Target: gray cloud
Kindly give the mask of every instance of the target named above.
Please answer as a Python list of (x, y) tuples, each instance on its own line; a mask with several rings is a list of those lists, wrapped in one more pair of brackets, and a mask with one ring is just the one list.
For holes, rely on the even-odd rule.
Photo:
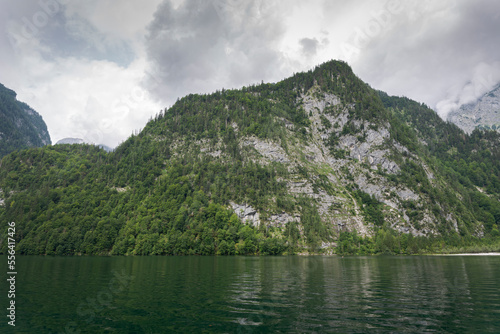
[[(354, 70), (365, 80), (371, 83), (374, 87), (399, 95), (405, 95), (434, 107), (443, 116), (466, 101), (470, 101), (478, 97), (494, 86), (500, 79), (498, 74), (500, 57), (500, 45), (498, 41), (500, 2), (492, 0), (471, 1), (457, 1), (436, 2), (402, 2), (402, 11), (388, 17), (386, 26), (380, 25), (380, 33), (368, 36), (360, 48), (359, 56), (353, 63)], [(371, 21), (377, 22), (372, 16)]]
[(319, 41), (315, 38), (304, 38), (299, 41), (299, 45), (300, 44), (302, 49), (302, 53), (307, 56), (315, 55), (317, 51), (319, 43)]
[(281, 17), (287, 12), (281, 9), (280, 2), (258, 1), (216, 1), (186, 0), (176, 8), (170, 1), (164, 1), (159, 7), (150, 25), (146, 43), (152, 73), (159, 82), (154, 91), (161, 101), (171, 100), (191, 92), (210, 92), (223, 87), (230, 88), (282, 77), (283, 55), (279, 49), (279, 42), (285, 32)]
[(40, 47), (36, 50), (48, 60), (58, 57), (73, 57), (97, 60), (107, 60), (126, 66), (132, 62), (134, 58), (133, 50), (126, 41), (101, 31), (86, 17), (74, 10), (72, 6), (78, 6), (74, 3), (69, 4), (64, 0), (46, 0), (42, 1), (17, 2), (6, 5), (2, 21), (5, 26), (6, 36), (10, 43), (10, 49), (6, 52), (25, 52), (22, 45), (38, 43)]

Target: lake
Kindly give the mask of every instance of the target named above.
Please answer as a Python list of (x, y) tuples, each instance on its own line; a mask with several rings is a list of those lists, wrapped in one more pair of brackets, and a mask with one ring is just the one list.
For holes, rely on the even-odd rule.
[[(263, 257), (23, 257), (17, 256), (16, 308), (16, 327), (7, 326), (6, 269), (2, 274), (1, 296), (3, 313), (0, 332), (5, 333), (389, 333), (417, 333), (428, 332), (451, 333), (500, 333), (500, 256), (380, 256), (366, 257), (302, 256)], [(6, 268), (7, 256), (1, 256), (2, 268)]]

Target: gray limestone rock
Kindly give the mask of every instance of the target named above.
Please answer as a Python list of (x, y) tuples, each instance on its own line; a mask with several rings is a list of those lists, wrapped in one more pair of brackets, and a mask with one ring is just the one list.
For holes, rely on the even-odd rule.
[(260, 216), (257, 210), (252, 207), (252, 206), (245, 204), (239, 204), (232, 202), (230, 202), (231, 207), (233, 210), (243, 222), (245, 222), (257, 227), (260, 225)]
[(494, 130), (500, 131), (500, 86), (497, 87), (484, 95), (476, 101), (462, 106), (457, 110), (450, 112), (447, 118), (450, 122), (454, 123), (468, 133), (471, 133), (474, 129), (479, 128), (493, 129)]
[(268, 161), (278, 162), (283, 163), (287, 163), (290, 161), (286, 153), (283, 148), (276, 143), (269, 141), (264, 141), (255, 137), (250, 137), (243, 142), (243, 146), (249, 146), (253, 147)]

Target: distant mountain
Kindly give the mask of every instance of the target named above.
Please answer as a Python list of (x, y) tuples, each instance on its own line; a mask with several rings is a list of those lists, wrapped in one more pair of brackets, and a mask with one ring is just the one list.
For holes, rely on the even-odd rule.
[(58, 141), (57, 141), (55, 145), (64, 144), (83, 144), (86, 142), (82, 139), (78, 138), (64, 138)]
[[(80, 138), (64, 138), (55, 143), (57, 144), (55, 145), (64, 144), (89, 144), (82, 139)], [(106, 145), (102, 144), (95, 145), (101, 148), (107, 152), (111, 152), (114, 150), (113, 149)]]
[(483, 129), (487, 129), (500, 131), (500, 85), (484, 95), (475, 102), (462, 106), (457, 110), (448, 114), (448, 120), (454, 123), (468, 133), (471, 133), (475, 128)]
[(0, 84), (0, 157), (16, 150), (32, 147), (40, 147), (51, 144), (51, 140), (45, 123), (39, 114), (25, 103), (21, 102), (16, 99), (16, 93), (12, 90), (5, 87), (4, 85)]

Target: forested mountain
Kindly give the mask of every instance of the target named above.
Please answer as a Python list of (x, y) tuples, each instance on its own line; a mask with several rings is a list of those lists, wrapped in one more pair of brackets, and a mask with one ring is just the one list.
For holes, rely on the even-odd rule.
[(470, 133), (476, 128), (480, 129), (500, 131), (500, 85), (495, 88), (481, 97), (476, 101), (468, 104), (462, 105), (459, 109), (449, 113), (448, 116), (448, 120), (454, 123), (468, 133)]
[[(346, 63), (331, 60), (306, 73), (299, 73), (278, 83), (251, 86), (236, 90), (223, 90), (207, 95), (189, 95), (179, 100), (169, 109), (155, 116), (138, 135), (134, 135), (110, 153), (90, 145), (61, 145), (12, 153), (1, 160), (0, 175), (3, 203), (0, 209), (0, 222), (15, 221), (19, 253), (30, 254), (275, 254), (304, 252), (341, 253), (407, 253), (453, 251), (463, 247), (479, 249), (497, 249), (499, 245), (497, 225), (500, 219), (500, 138), (497, 133), (476, 131), (468, 135), (454, 125), (443, 121), (428, 107), (406, 98), (393, 97), (373, 89), (356, 77)], [(0, 249), (7, 251), (4, 237)]]
[(40, 147), (51, 144), (51, 140), (45, 123), (40, 115), (26, 104), (17, 100), (15, 92), (0, 84), (0, 157), (16, 150), (32, 147)]

